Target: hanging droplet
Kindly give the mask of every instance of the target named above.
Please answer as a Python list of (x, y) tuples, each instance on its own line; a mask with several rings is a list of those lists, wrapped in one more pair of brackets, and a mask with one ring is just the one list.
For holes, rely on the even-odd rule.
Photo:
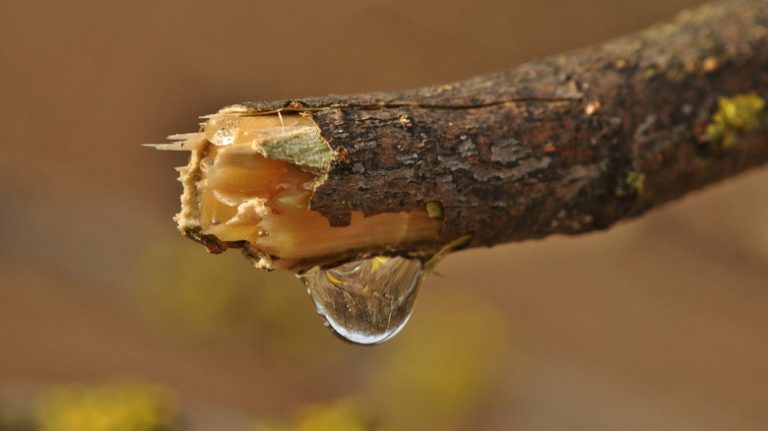
[(324, 317), (331, 328), (340, 336), (352, 342), (360, 344), (375, 344), (383, 342), (394, 336), (405, 326), (411, 315), (423, 273), (421, 260), (398, 257), (376, 256), (374, 257), (348, 262), (332, 268), (315, 267), (298, 275), (307, 286), (309, 293), (315, 304), (318, 313)]

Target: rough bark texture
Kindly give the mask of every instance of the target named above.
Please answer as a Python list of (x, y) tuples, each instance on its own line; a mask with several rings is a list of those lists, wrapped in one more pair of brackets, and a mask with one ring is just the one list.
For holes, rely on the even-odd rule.
[[(341, 154), (327, 178), (312, 197), (311, 208), (326, 215), (334, 226), (347, 224), (350, 210), (374, 213), (405, 211), (436, 201), (442, 203), (444, 216), (442, 236), (445, 241), (472, 234), (470, 246), (482, 246), (561, 233), (572, 234), (603, 228), (701, 187), (768, 161), (768, 110), (758, 103), (768, 99), (768, 0), (737, 0), (716, 3), (682, 13), (674, 23), (654, 26), (643, 33), (520, 66), (515, 69), (452, 84), (406, 91), (244, 104), (256, 112), (297, 111), (310, 114), (331, 146)], [(752, 119), (751, 125), (719, 124), (731, 131), (727, 141), (711, 131), (718, 121), (718, 110), (736, 108), (723, 105), (723, 98), (742, 97), (754, 103), (744, 114)]]

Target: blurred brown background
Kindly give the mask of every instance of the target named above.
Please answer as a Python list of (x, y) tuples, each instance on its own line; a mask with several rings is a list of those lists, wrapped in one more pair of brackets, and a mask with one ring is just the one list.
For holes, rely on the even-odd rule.
[(77, 429), (109, 429), (109, 422), (146, 419), (136, 430), (159, 428), (214, 430), (409, 430), (414, 429), (553, 430), (762, 430), (768, 423), (768, 170), (751, 172), (604, 233), (461, 252), (446, 259), (424, 285), (413, 320), (400, 336), (384, 345), (366, 349), (342, 343), (323, 328), (299, 282), (289, 274), (259, 274), (239, 255), (208, 256), (202, 248), (177, 234), (172, 220), (180, 190), (173, 167), (184, 163), (184, 155), (155, 152), (138, 145), (196, 129), (197, 117), (238, 101), (404, 88), (457, 80), (638, 30), (700, 1), (556, 0), (466, 1), (346, 0), (342, 1), (3, 2), (0, 18), (0, 415), (0, 429)]

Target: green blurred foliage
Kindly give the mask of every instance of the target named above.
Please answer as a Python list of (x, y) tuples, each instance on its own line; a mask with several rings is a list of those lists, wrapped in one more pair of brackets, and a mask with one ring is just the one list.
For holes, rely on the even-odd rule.
[(37, 402), (35, 416), (38, 431), (158, 431), (174, 429), (177, 414), (174, 397), (170, 391), (158, 385), (131, 379), (117, 379), (97, 386), (77, 385), (68, 385), (54, 386), (43, 391)]
[(360, 406), (350, 400), (343, 399), (331, 403), (310, 405), (300, 408), (291, 423), (259, 423), (253, 427), (253, 431), (366, 431), (383, 430), (374, 424), (370, 417), (364, 413)]
[(202, 247), (192, 243), (179, 236), (170, 238), (161, 236), (158, 241), (148, 247), (137, 263), (135, 280), (130, 290), (152, 321), (188, 335), (207, 337), (222, 337), (235, 336), (246, 342), (258, 344), (263, 352), (272, 351), (282, 359), (290, 361), (301, 360), (309, 354), (319, 354), (324, 343), (317, 338), (324, 333), (319, 326), (321, 319), (316, 314), (304, 287), (292, 274), (285, 272), (270, 273), (256, 270), (238, 253), (231, 252), (218, 256), (209, 255)]
[[(471, 289), (441, 289), (438, 277), (430, 277), (422, 288), (422, 296), (411, 322), (401, 334), (391, 341), (375, 347), (352, 347), (331, 336), (314, 310), (303, 286), (291, 274), (258, 272), (234, 252), (224, 256), (209, 256), (201, 248), (179, 240), (160, 241), (146, 252), (138, 266), (137, 291), (139, 303), (158, 321), (171, 322), (186, 333), (207, 337), (230, 336), (258, 346), (258, 355), (271, 355), (285, 365), (275, 371), (286, 373), (286, 378), (305, 380), (308, 392), (297, 395), (290, 421), (268, 416), (254, 428), (261, 431), (458, 429), (472, 422), (500, 383), (498, 377), (513, 363), (509, 327), (498, 308), (473, 298)], [(327, 388), (316, 386), (330, 383), (334, 385), (329, 398), (319, 402), (311, 396), (313, 384), (327, 395)], [(327, 381), (326, 376), (337, 376), (337, 380)]]
[[(445, 289), (428, 291), (428, 300), (417, 305), (417, 313), (408, 328), (392, 341), (375, 347), (353, 348), (330, 336), (310, 307), (305, 310), (294, 310), (292, 301), (275, 300), (267, 303), (273, 310), (241, 303), (270, 297), (261, 293), (262, 286), (244, 286), (237, 263), (219, 262), (202, 253), (202, 258), (178, 252), (153, 254), (149, 262), (174, 271), (160, 271), (154, 282), (172, 283), (167, 287), (158, 285), (143, 293), (147, 305), (171, 313), (191, 331), (209, 335), (228, 331), (240, 338), (248, 325), (267, 324), (273, 319), (296, 319), (303, 313), (317, 329), (314, 344), (323, 347), (305, 356), (304, 363), (278, 368), (276, 372), (297, 374), (307, 382), (305, 390), (319, 389), (323, 381), (317, 377), (329, 373), (341, 379), (332, 381), (336, 392), (321, 402), (298, 392), (288, 419), (268, 415), (251, 421), (253, 431), (394, 431), (427, 429), (456, 430), (472, 424), (504, 381), (498, 377), (514, 365), (508, 324), (498, 309), (473, 298), (470, 290)], [(30, 422), (40, 431), (151, 431), (180, 429), (179, 417), (189, 417), (168, 389), (137, 380), (115, 379), (100, 385), (57, 385), (44, 389), (37, 399)], [(290, 333), (291, 326), (286, 324), (279, 335), (288, 345), (302, 338)], [(259, 355), (281, 349), (268, 342), (260, 345)], [(429, 278), (424, 289), (437, 289), (437, 279)], [(214, 299), (204, 301), (210, 293)], [(277, 285), (273, 292), (285, 287)]]
[(337, 430), (358, 431), (372, 430), (371, 426), (366, 424), (366, 420), (360, 412), (360, 410), (350, 403), (342, 401), (334, 404), (325, 406), (321, 405), (304, 407), (298, 415), (294, 429), (297, 431), (333, 431)]
[[(466, 425), (472, 414), (478, 410), (500, 382), (499, 377), (508, 374), (509, 367), (513, 366), (512, 346), (514, 338), (499, 310), (490, 305), (473, 300), (470, 289), (460, 292), (445, 290), (431, 296), (429, 306), (418, 309), (410, 328), (392, 341), (392, 349), (386, 351), (372, 364), (366, 398), (371, 408), (379, 412), (394, 429), (430, 429), (451, 430)], [(436, 283), (428, 283), (425, 288), (437, 289)]]

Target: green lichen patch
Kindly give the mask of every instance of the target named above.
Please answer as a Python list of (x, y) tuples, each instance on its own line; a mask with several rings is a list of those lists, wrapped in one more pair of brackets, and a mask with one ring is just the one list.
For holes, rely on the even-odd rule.
[(719, 143), (724, 148), (729, 148), (736, 145), (740, 137), (755, 130), (760, 126), (762, 114), (766, 106), (765, 100), (755, 93), (750, 93), (727, 97), (720, 97), (717, 108), (705, 130), (705, 137), (708, 142)]
[(319, 130), (315, 127), (301, 127), (294, 130), (287, 130), (264, 140), (256, 150), (266, 158), (286, 161), (314, 174), (323, 175), (329, 171), (332, 163), (335, 158), (335, 154), (328, 144), (322, 137)]
[(629, 171), (623, 179), (619, 183), (615, 191), (616, 196), (623, 197), (634, 195), (640, 195), (643, 193), (645, 184), (645, 174), (637, 171)]

